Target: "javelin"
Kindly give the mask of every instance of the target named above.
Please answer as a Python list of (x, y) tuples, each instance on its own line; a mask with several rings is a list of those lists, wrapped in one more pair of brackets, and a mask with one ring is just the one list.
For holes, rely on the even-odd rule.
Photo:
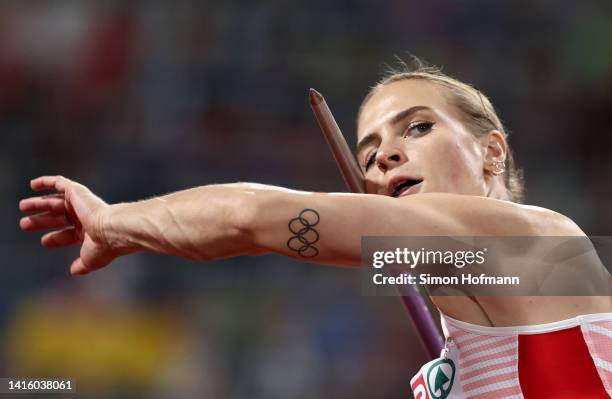
[[(354, 193), (365, 193), (365, 179), (361, 170), (322, 95), (311, 87), (309, 93), (310, 105), (339, 168), (345, 183), (349, 190)], [(443, 340), (422, 296), (414, 285), (405, 286), (405, 291), (401, 292), (404, 304), (407, 309), (419, 335), (430, 357), (435, 358), (439, 357), (443, 344)]]

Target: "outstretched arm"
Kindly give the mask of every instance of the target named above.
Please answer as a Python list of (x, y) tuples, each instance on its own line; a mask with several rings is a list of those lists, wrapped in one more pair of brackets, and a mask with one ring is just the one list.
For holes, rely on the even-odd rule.
[(486, 232), (492, 217), (498, 221), (506, 216), (509, 223), (495, 223), (502, 226), (519, 223), (517, 205), (483, 198), (446, 194), (422, 194), (399, 199), (379, 195), (301, 192), (277, 187), (246, 183), (203, 186), (139, 202), (108, 205), (84, 186), (60, 176), (46, 176), (31, 181), (33, 191), (56, 190), (54, 195), (30, 198), (20, 202), (21, 211), (35, 213), (22, 219), (20, 225), (25, 230), (56, 229), (42, 237), (41, 242), (46, 248), (81, 244), (80, 257), (71, 264), (71, 274), (84, 274), (107, 265), (118, 256), (138, 251), (151, 251), (192, 259), (215, 259), (244, 255), (254, 255), (272, 252), (317, 263), (351, 266), (359, 266), (361, 237), (369, 235), (459, 235), (499, 234), (499, 231)]

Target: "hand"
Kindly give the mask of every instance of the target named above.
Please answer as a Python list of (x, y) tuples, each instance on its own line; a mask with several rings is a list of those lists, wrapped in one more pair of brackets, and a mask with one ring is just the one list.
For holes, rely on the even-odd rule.
[(19, 207), (22, 212), (31, 213), (20, 220), (20, 226), (23, 231), (54, 230), (42, 236), (41, 243), (45, 248), (54, 248), (81, 244), (80, 257), (73, 261), (70, 267), (70, 274), (75, 275), (83, 275), (107, 265), (120, 254), (113, 250), (105, 241), (101, 228), (102, 214), (110, 206), (84, 186), (61, 176), (42, 176), (31, 181), (31, 187), (33, 191), (54, 190), (56, 193), (20, 200)]

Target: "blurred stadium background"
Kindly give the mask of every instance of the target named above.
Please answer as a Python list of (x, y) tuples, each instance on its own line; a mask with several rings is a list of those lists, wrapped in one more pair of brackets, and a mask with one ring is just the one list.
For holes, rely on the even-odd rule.
[(410, 398), (409, 379), (426, 359), (398, 298), (370, 298), (361, 296), (359, 274), (354, 271), (307, 265), (273, 256), (202, 263), (145, 254), (124, 258), (107, 269), (85, 278), (69, 278), (67, 266), (76, 255), (74, 250), (45, 251), (39, 247), (38, 236), (19, 232), (17, 199), (30, 195), (28, 181), (39, 174), (62, 174), (85, 183), (108, 202), (131, 201), (207, 183), (253, 181), (315, 191), (344, 191), (343, 184), (307, 104), (307, 89), (314, 86), (324, 94), (346, 136), (354, 143), (355, 113), (361, 100), (378, 76), (383, 63), (410, 52), (479, 87), (492, 98), (509, 130), (518, 161), (526, 173), (529, 203), (548, 207), (569, 215), (589, 234), (610, 234), (612, 193), (610, 148), (612, 143), (612, 4), (608, 2), (506, 1), (502, 2), (434, 0), (427, 2), (387, 1), (179, 1), (2, 0), (0, 11), (0, 203), (4, 215), (0, 237), (0, 376), (68, 376), (77, 379), (79, 396), (114, 398)]

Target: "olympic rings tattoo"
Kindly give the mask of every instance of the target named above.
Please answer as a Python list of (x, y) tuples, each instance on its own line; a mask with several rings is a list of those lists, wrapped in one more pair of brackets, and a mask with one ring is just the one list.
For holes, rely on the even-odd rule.
[(306, 208), (299, 213), (298, 217), (291, 219), (288, 224), (288, 227), (291, 233), (296, 234), (287, 240), (287, 247), (291, 250), (297, 252), (301, 257), (310, 258), (317, 256), (319, 254), (319, 250), (314, 245), (319, 239), (319, 234), (313, 227), (319, 223), (320, 219), (319, 215), (314, 209)]

